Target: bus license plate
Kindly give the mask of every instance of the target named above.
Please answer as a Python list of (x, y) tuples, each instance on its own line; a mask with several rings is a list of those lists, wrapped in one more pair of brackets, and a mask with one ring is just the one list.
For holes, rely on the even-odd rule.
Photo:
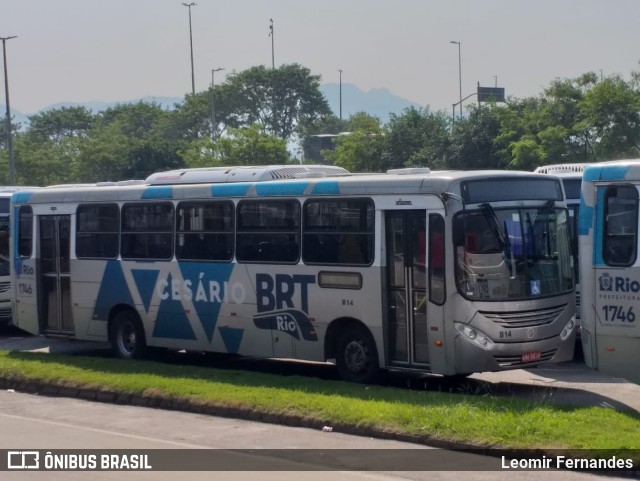
[(539, 361), (541, 358), (541, 353), (539, 352), (528, 352), (522, 354), (522, 362), (530, 362)]

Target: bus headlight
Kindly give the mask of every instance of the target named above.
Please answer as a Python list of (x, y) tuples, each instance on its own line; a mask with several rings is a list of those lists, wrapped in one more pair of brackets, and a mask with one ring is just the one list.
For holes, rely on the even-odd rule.
[(483, 349), (488, 350), (494, 345), (493, 341), (486, 335), (480, 331), (474, 328), (464, 324), (458, 323), (454, 323), (456, 329), (462, 336), (464, 338), (473, 344)]
[(563, 329), (560, 335), (561, 340), (564, 341), (570, 336), (576, 326), (576, 317), (577, 316), (573, 315)]

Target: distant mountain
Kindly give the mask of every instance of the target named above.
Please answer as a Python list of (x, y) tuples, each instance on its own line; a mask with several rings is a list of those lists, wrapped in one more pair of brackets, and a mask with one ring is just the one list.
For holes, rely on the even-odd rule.
[[(12, 109), (11, 112), (12, 121), (12, 125), (19, 125), (19, 130), (25, 130), (29, 122), (27, 114), (25, 114), (19, 111)], [(6, 106), (0, 103), (0, 117), (4, 120), (6, 113)], [(4, 131), (4, 123), (0, 128)]]
[[(354, 114), (360, 112), (365, 112), (380, 119), (384, 124), (389, 120), (390, 113), (401, 114), (406, 108), (413, 107), (424, 107), (417, 103), (394, 95), (386, 88), (378, 88), (365, 92), (353, 84), (348, 84), (342, 83), (342, 117), (345, 119)], [(324, 95), (328, 102), (330, 107), (336, 116), (339, 116), (340, 108), (340, 84), (327, 83), (320, 86), (320, 90)]]
[[(417, 103), (394, 95), (386, 88), (377, 88), (366, 92), (354, 85), (342, 83), (342, 115), (345, 119), (358, 112), (365, 112), (380, 119), (383, 124), (389, 120), (390, 113), (400, 114), (408, 107), (422, 107)], [(148, 96), (142, 98), (127, 100), (108, 102), (91, 101), (87, 102), (61, 102), (47, 106), (36, 113), (44, 112), (65, 107), (72, 107), (83, 106), (94, 113), (106, 110), (120, 104), (131, 104), (140, 102), (155, 103), (168, 110), (174, 109), (176, 104), (181, 104), (185, 99), (181, 97), (162, 97)], [(320, 90), (328, 101), (330, 107), (337, 117), (340, 112), (340, 84), (327, 83), (320, 86)], [(27, 129), (29, 121), (28, 117), (35, 113), (25, 114), (12, 108), (12, 122), (19, 124), (22, 130)], [(0, 103), (0, 116), (4, 117), (6, 107)]]

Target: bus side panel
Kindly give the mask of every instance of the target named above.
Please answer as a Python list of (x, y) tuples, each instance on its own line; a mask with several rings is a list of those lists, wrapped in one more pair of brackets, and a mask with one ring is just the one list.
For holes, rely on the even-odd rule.
[(36, 335), (41, 334), (38, 311), (38, 288), (36, 274), (36, 261), (34, 258), (28, 259), (22, 259), (17, 257), (13, 259), (12, 278), (12, 288), (14, 292), (13, 301), (13, 321), (14, 325), (27, 332)]
[[(108, 341), (108, 334), (107, 323), (109, 310), (114, 304), (104, 306), (103, 311), (95, 304), (98, 300), (102, 284), (117, 292), (123, 293), (127, 291), (117, 280), (107, 274), (110, 266), (114, 266), (115, 261), (92, 260), (79, 260), (73, 259), (70, 264), (72, 284), (71, 292), (75, 335), (79, 340)], [(109, 299), (112, 304), (116, 299)], [(103, 301), (108, 300), (103, 297)]]
[(594, 294), (591, 305), (593, 322), (591, 335), (597, 336), (591, 347), (591, 365), (601, 371), (616, 376), (623, 377), (634, 382), (640, 382), (640, 321), (640, 310), (637, 305), (640, 300), (640, 265), (637, 258), (632, 267), (612, 267), (606, 264), (603, 258), (604, 221), (605, 217), (605, 201), (604, 196), (607, 186), (597, 186), (596, 194), (595, 224), (593, 234), (593, 250), (592, 257), (594, 268), (592, 272), (592, 287)]

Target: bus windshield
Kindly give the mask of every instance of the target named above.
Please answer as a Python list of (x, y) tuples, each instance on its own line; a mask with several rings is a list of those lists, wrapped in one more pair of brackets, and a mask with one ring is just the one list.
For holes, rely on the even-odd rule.
[(574, 274), (569, 237), (569, 226), (567, 210), (550, 206), (535, 208), (508, 208), (494, 209), (488, 204), (483, 204), (480, 209), (462, 211), (454, 219), (454, 236), (456, 259), (456, 283), (461, 293), (469, 299), (492, 301), (527, 299), (558, 294), (570, 291), (574, 285)]

